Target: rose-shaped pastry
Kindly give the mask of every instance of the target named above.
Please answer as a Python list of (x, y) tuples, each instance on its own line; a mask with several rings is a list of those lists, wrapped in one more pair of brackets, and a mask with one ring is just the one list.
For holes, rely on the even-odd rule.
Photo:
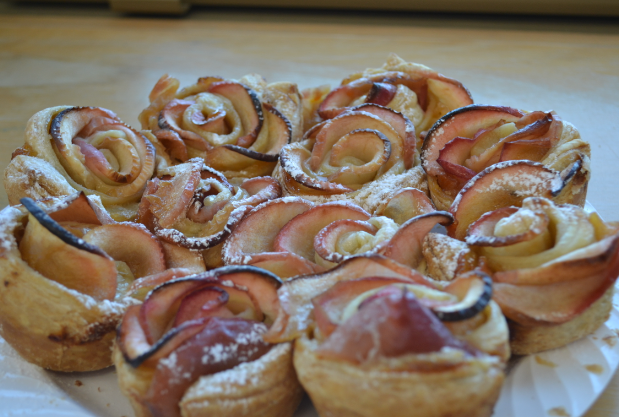
[[(222, 174), (206, 166), (201, 158), (193, 158), (189, 162), (158, 171), (161, 176), (149, 182), (139, 208), (138, 221), (144, 224), (161, 239), (169, 244), (192, 250), (210, 250), (217, 247), (230, 233), (236, 225), (251, 208), (267, 200), (280, 197), (280, 185), (272, 177), (260, 177), (247, 180), (239, 186), (232, 186)], [(207, 266), (217, 266), (217, 253), (205, 254)]]
[(213, 77), (200, 78), (196, 84), (179, 90), (179, 80), (165, 75), (157, 83), (149, 96), (150, 104), (139, 116), (143, 129), (150, 129), (163, 144), (174, 159), (184, 162), (193, 157), (202, 157), (207, 165), (223, 173), (230, 180), (270, 175), (276, 163), (282, 146), (300, 136), (302, 127), (302, 112), (301, 97), (295, 84), (283, 82), (268, 84), (259, 76), (250, 75), (236, 81)]
[(222, 253), (224, 262), (229, 265), (237, 264), (254, 265), (268, 270), (283, 278), (324, 271), (353, 256), (366, 253), (379, 253), (412, 267), (418, 267), (422, 261), (422, 240), (437, 223), (450, 224), (453, 216), (445, 212), (435, 212), (427, 196), (417, 189), (406, 189), (397, 193), (380, 207), (382, 213), (394, 215), (402, 224), (389, 217), (372, 215), (354, 204), (343, 202), (335, 202), (318, 205), (297, 197), (288, 197), (269, 201), (257, 207), (245, 217), (235, 229), (224, 245)]
[(357, 416), (409, 416), (414, 406), (416, 416), (490, 416), (504, 378), (504, 362), (509, 356), (507, 325), (497, 305), (491, 301), (490, 277), (477, 271), (462, 275), (442, 290), (433, 282), (414, 271), (380, 256), (352, 258), (325, 274), (301, 277), (285, 282), (279, 291), (280, 311), (278, 318), (265, 337), (269, 341), (277, 342), (295, 339), (294, 362), (300, 382), (307, 391), (320, 415)]
[(619, 274), (619, 223), (605, 224), (595, 213), (587, 214), (581, 208), (571, 205), (555, 205), (548, 199), (534, 197), (525, 199), (521, 207), (503, 207), (485, 214), (470, 226), (465, 241), (487, 260), (487, 265), (493, 273), (495, 299), (509, 320), (512, 348), (515, 353), (527, 354), (563, 346), (592, 332), (605, 322), (610, 312), (614, 284)]
[(432, 199), (439, 209), (447, 210), (462, 187), (479, 172), (496, 163), (515, 160), (527, 160), (540, 163), (570, 179), (569, 184), (564, 188), (557, 201), (584, 206), (587, 186), (590, 175), (590, 146), (580, 135), (573, 125), (563, 121), (553, 112), (545, 112), (537, 111), (528, 113), (509, 107), (478, 105), (471, 105), (448, 113), (432, 127), (424, 141), (422, 151), (422, 165), (428, 176), (428, 185)]
[(141, 225), (114, 222), (105, 211), (96, 206), (82, 193), (60, 199), (53, 199), (39, 203), (47, 208), (43, 209), (29, 199), (23, 198), (24, 206), (7, 207), (0, 214), (1, 241), (0, 262), (1, 277), (0, 294), (0, 334), (27, 360), (45, 368), (62, 371), (91, 371), (111, 365), (110, 350), (117, 325), (125, 309), (136, 301), (126, 296), (130, 284), (136, 279), (162, 273), (166, 268), (162, 249), (157, 239)]
[[(450, 111), (473, 103), (470, 93), (460, 82), (442, 75), (423, 65), (406, 62), (395, 54), (391, 54), (382, 68), (370, 69), (351, 75), (342, 81), (342, 85), (325, 94), (324, 86), (304, 93), (304, 97), (308, 97), (315, 106), (315, 111), (306, 111), (312, 121), (314, 113), (324, 119), (329, 119), (354, 106), (365, 103), (372, 103), (387, 107), (402, 113), (411, 120), (418, 135), (423, 135), (441, 117)], [(322, 101), (317, 98), (324, 94)]]
[(276, 319), (278, 304), (277, 290), (282, 283), (277, 277), (265, 271), (251, 267), (226, 267), (168, 282), (155, 288), (146, 298), (141, 306), (131, 306), (120, 324), (114, 355), (121, 389), (129, 398), (138, 417), (217, 416), (263, 416), (290, 417), (298, 405), (302, 392), (292, 366), (292, 349), (289, 343), (274, 345), (264, 342), (262, 336)]
[(418, 153), (415, 146), (416, 139), (412, 123), (400, 113), (387, 108), (372, 104), (365, 104), (346, 111), (334, 118), (316, 126), (306, 133), (302, 141), (286, 145), (281, 151), (279, 163), (273, 175), (280, 181), (285, 195), (298, 196), (317, 202), (340, 200), (351, 200), (371, 212), (391, 193), (401, 188), (410, 187), (422, 189), (426, 187), (424, 175), (418, 164)]
[(153, 175), (156, 163), (155, 148), (145, 136), (123, 123), (113, 112), (102, 108), (61, 106), (46, 109), (35, 114), (28, 122), (24, 147), (18, 151), (5, 173), (5, 185), (11, 204), (17, 204), (21, 197), (44, 198), (71, 194), (78, 190), (98, 197), (115, 220), (129, 220), (135, 216), (138, 202), (147, 182)]

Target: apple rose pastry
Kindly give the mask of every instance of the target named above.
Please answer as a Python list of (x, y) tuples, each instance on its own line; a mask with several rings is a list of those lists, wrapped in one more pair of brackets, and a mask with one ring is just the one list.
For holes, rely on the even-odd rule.
[(614, 284), (619, 274), (619, 223), (605, 224), (596, 213), (587, 214), (581, 208), (571, 205), (555, 205), (548, 199), (533, 197), (524, 200), (522, 207), (503, 207), (485, 214), (469, 227), (466, 242), (477, 250), (493, 273), (494, 287), (494, 300), (498, 303), (509, 320), (512, 351), (524, 355), (562, 346), (591, 333), (607, 320), (610, 313)]
[[(473, 103), (470, 93), (460, 82), (442, 75), (423, 65), (406, 62), (395, 54), (390, 54), (383, 68), (369, 69), (349, 76), (343, 80), (341, 85), (328, 93), (316, 108), (315, 113), (323, 119), (330, 119), (355, 106), (365, 103), (372, 103), (387, 107), (402, 113), (413, 122), (417, 135), (423, 135), (441, 117), (450, 111)], [(319, 87), (313, 91), (304, 91), (304, 96), (311, 98), (313, 104), (324, 92), (324, 87)], [(306, 114), (310, 114), (309, 120), (314, 112), (306, 110)]]
[(559, 198), (561, 202), (583, 206), (585, 201), (587, 185), (590, 175), (590, 146), (586, 141), (582, 140), (579, 133), (573, 125), (563, 121), (553, 112), (534, 111), (530, 113), (507, 107), (480, 105), (471, 105), (448, 113), (432, 127), (424, 141), (422, 151), (422, 165), (428, 176), (428, 185), (432, 199), (439, 209), (448, 210), (457, 194), (468, 181), (486, 168), (496, 163), (515, 160), (528, 160), (541, 163), (547, 168), (558, 171), (570, 180)]
[(114, 351), (114, 358), (122, 392), (129, 397), (137, 417), (214, 416), (248, 416), (281, 417), (291, 416), (298, 405), (302, 394), (292, 363), (292, 349), (289, 343), (274, 345), (265, 342), (262, 336), (276, 319), (278, 308), (277, 290), (282, 282), (275, 276), (257, 267), (226, 267), (168, 282), (155, 288), (146, 298), (141, 306), (133, 306), (129, 308), (120, 325)]
[(490, 416), (499, 394), (504, 377), (504, 365), (509, 355), (507, 326), (498, 306), (491, 300), (491, 279), (479, 271), (459, 276), (444, 289), (415, 271), (383, 257), (374, 255), (350, 259), (329, 272), (319, 275), (301, 277), (285, 282), (278, 292), (280, 299), (280, 310), (277, 320), (265, 337), (266, 341), (279, 342), (295, 339), (294, 362), (299, 378), (321, 416), (409, 416), (413, 406), (416, 416)]
[[(406, 189), (397, 193), (381, 207), (381, 211), (395, 216), (397, 220), (384, 216), (373, 216), (358, 206), (347, 202), (335, 202), (318, 205), (297, 197), (288, 197), (269, 201), (255, 208), (241, 221), (224, 244), (222, 253), (224, 262), (228, 265), (239, 264), (254, 265), (268, 270), (283, 278), (304, 274), (322, 272), (335, 266), (350, 257), (369, 252), (382, 254), (412, 267), (418, 267), (422, 261), (421, 247), (423, 238), (437, 223), (450, 224), (453, 216), (446, 212), (436, 212), (425, 194), (415, 189)], [(411, 200), (418, 202), (416, 207)], [(401, 225), (396, 221), (404, 221)]]
[(157, 239), (141, 225), (114, 222), (105, 211), (94, 205), (83, 193), (44, 202), (47, 208), (43, 209), (28, 198), (22, 199), (24, 206), (7, 207), (0, 214), (0, 267), (3, 285), (0, 285), (0, 333), (26, 360), (48, 369), (63, 371), (88, 371), (100, 369), (112, 365), (110, 350), (118, 323), (127, 306), (137, 301), (125, 295), (133, 280), (161, 273), (166, 269), (162, 249)]
[(372, 104), (365, 104), (346, 111), (334, 118), (318, 125), (306, 133), (302, 141), (284, 146), (280, 155), (280, 161), (273, 174), (282, 184), (284, 195), (299, 196), (315, 202), (323, 202), (337, 200), (350, 200), (370, 211), (374, 211), (377, 207), (388, 195), (401, 188), (410, 187), (422, 189), (426, 188), (424, 174), (418, 165), (419, 158), (415, 143), (415, 131), (411, 122), (402, 114), (387, 108)]
[(282, 146), (301, 135), (302, 123), (302, 112), (301, 97), (295, 84), (283, 82), (268, 84), (260, 76), (248, 75), (237, 81), (214, 77), (200, 78), (196, 84), (179, 90), (180, 84), (177, 79), (164, 75), (157, 83), (149, 96), (150, 104), (139, 116), (143, 129), (150, 129), (163, 144), (174, 159), (183, 162), (194, 157), (202, 157), (208, 166), (222, 172), (230, 180), (270, 175), (277, 161)]
[(246, 180), (239, 186), (231, 185), (222, 174), (206, 166), (201, 158), (194, 158), (185, 163), (158, 171), (161, 176), (149, 182), (139, 207), (138, 222), (143, 223), (161, 239), (167, 252), (176, 259), (175, 266), (182, 266), (187, 258), (190, 262), (191, 255), (190, 251), (203, 251), (206, 267), (222, 266), (220, 252), (221, 244), (240, 221), (253, 207), (263, 202), (281, 196), (281, 189), (277, 181), (270, 177), (259, 177)]
[[(102, 108), (58, 106), (46, 109), (35, 114), (28, 122), (24, 147), (18, 151), (5, 173), (5, 184), (11, 203), (16, 205), (21, 197), (50, 197), (72, 194), (76, 190), (99, 198), (115, 220), (128, 220), (135, 217), (137, 206), (147, 181), (153, 176), (156, 163), (156, 153), (154, 147), (145, 136), (123, 123), (113, 112)], [(35, 195), (28, 189), (35, 189)]]

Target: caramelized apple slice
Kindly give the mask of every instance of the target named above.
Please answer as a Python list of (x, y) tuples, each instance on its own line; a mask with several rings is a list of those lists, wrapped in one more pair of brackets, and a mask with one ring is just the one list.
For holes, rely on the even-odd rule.
[(224, 245), (222, 256), (226, 264), (250, 264), (252, 256), (273, 251), (273, 243), (280, 230), (293, 218), (311, 208), (314, 204), (299, 198), (283, 198), (264, 203), (249, 213), (229, 237)]
[(384, 83), (380, 83), (378, 82), (373, 84), (365, 99), (366, 103), (370, 103), (379, 105), (383, 106), (387, 106), (393, 99), (396, 94), (397, 88), (395, 85)]
[(472, 271), (459, 276), (446, 287), (445, 291), (458, 297), (459, 301), (458, 303), (442, 306), (437, 306), (432, 309), (433, 313), (442, 321), (456, 321), (465, 320), (473, 317), (485, 309), (492, 297), (492, 280), (490, 276), (480, 271)]
[(113, 259), (99, 248), (88, 243), (65, 230), (40, 208), (30, 198), (24, 198), (20, 200), (30, 213), (24, 234), (19, 246), (22, 258), (31, 267), (46, 277), (76, 291), (92, 296), (95, 300), (114, 300), (117, 286), (117, 273)]
[[(507, 317), (523, 325), (554, 324), (564, 323), (576, 317), (602, 296), (609, 287), (613, 285), (619, 272), (619, 235), (606, 238), (585, 251), (587, 256), (579, 259), (578, 255), (564, 261), (551, 264), (543, 268), (503, 272), (497, 274), (494, 286), (494, 298)], [(545, 277), (564, 277), (569, 276), (570, 280), (551, 282), (541, 286), (535, 281)]]
[(345, 219), (334, 221), (322, 229), (314, 238), (314, 248), (316, 255), (326, 262), (335, 263), (339, 263), (345, 259), (345, 255), (338, 251), (338, 244), (343, 236), (347, 236), (353, 233), (363, 232), (371, 235), (375, 235), (377, 231), (376, 227), (369, 223), (364, 221)]
[(565, 185), (558, 172), (547, 168), (541, 164), (528, 161), (511, 161), (496, 164), (484, 170), (471, 179), (460, 192), (454, 201), (450, 211), (454, 216), (455, 220), (453, 224), (447, 228), (449, 235), (461, 240), (465, 239), (467, 228), (483, 214), (499, 207), (512, 206), (520, 206), (526, 197), (537, 196), (549, 198), (559, 194)]
[(184, 268), (169, 268), (162, 272), (151, 275), (145, 277), (139, 278), (132, 282), (127, 292), (129, 296), (143, 301), (148, 293), (157, 286), (169, 281), (194, 274), (190, 269)]
[(319, 355), (326, 358), (343, 360), (359, 364), (375, 361), (379, 358), (397, 357), (408, 354), (420, 354), (438, 352), (447, 347), (460, 350), (469, 355), (476, 355), (477, 351), (466, 343), (455, 338), (447, 328), (426, 308), (421, 304), (411, 292), (403, 290), (397, 293), (374, 299), (336, 329), (317, 349)]
[(314, 317), (322, 338), (327, 338), (343, 321), (343, 316), (345, 308), (355, 299), (362, 294), (377, 288), (385, 287), (395, 283), (410, 283), (410, 280), (401, 278), (371, 277), (357, 279), (337, 282), (333, 287), (321, 294), (311, 300), (314, 310)]
[[(357, 206), (339, 203), (326, 203), (315, 207), (297, 216), (290, 221), (280, 230), (275, 239), (273, 245), (275, 251), (287, 251), (298, 255), (306, 259), (313, 260), (315, 251), (312, 238), (323, 228), (334, 221), (343, 219), (362, 220), (368, 220), (370, 217), (369, 213)], [(303, 236), (307, 236), (304, 240)]]
[(346, 260), (336, 267), (322, 274), (302, 276), (286, 281), (279, 290), (280, 306), (276, 321), (264, 337), (271, 343), (278, 343), (296, 338), (309, 331), (314, 324), (314, 320), (311, 314), (312, 308), (311, 299), (323, 293), (338, 282), (369, 277), (376, 277), (395, 278), (408, 280), (412, 283), (436, 289), (436, 284), (419, 273), (394, 261), (379, 255), (361, 255)]
[(214, 82), (208, 89), (208, 92), (220, 95), (230, 100), (240, 117), (245, 135), (237, 139), (236, 145), (243, 147), (249, 147), (256, 139), (263, 123), (263, 115), (262, 106), (256, 92), (240, 83), (229, 81)]
[[(168, 358), (160, 360), (153, 376), (152, 383), (144, 400), (155, 417), (180, 417), (179, 402), (188, 387), (201, 376), (213, 374), (233, 367), (243, 362), (254, 361), (266, 353), (272, 347), (264, 342), (261, 336), (266, 330), (265, 324), (234, 318), (223, 318), (213, 317), (208, 320), (203, 328), (174, 351)], [(183, 374), (182, 378), (175, 377)]]
[(97, 246), (103, 250), (116, 261), (122, 261), (128, 265), (134, 277), (139, 278), (163, 272), (166, 268), (163, 251), (160, 242), (143, 226), (136, 223), (123, 223), (104, 225), (96, 228), (88, 232), (84, 237), (85, 241)]
[(450, 225), (453, 221), (453, 216), (447, 212), (437, 211), (418, 216), (411, 219), (403, 224), (380, 252), (381, 254), (402, 264), (410, 266), (412, 268), (417, 268), (423, 258), (422, 249), (423, 238), (438, 224), (446, 226)]

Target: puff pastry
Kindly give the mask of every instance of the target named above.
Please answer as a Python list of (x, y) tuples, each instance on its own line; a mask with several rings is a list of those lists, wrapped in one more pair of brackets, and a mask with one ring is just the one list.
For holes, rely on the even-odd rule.
[[(278, 319), (264, 338), (273, 341), (295, 340), (294, 363), (301, 382), (321, 416), (409, 416), (411, 405), (418, 416), (448, 416), (455, 415), (490, 416), (502, 384), (504, 362), (509, 355), (507, 327), (498, 307), (489, 300), (489, 278), (480, 273), (461, 276), (443, 291), (419, 273), (380, 256), (355, 257), (325, 274), (301, 277), (286, 282), (280, 290), (280, 312)], [(450, 310), (449, 319), (454, 319), (465, 310), (469, 313), (463, 321), (442, 322), (436, 317), (448, 318), (444, 313)], [(461, 305), (462, 299), (475, 300), (466, 309)]]
[(291, 416), (298, 405), (302, 393), (292, 366), (292, 352), (290, 344), (270, 345), (262, 340), (262, 335), (276, 318), (278, 301), (276, 290), (282, 284), (277, 277), (265, 271), (250, 267), (226, 267), (168, 282), (155, 288), (146, 298), (141, 306), (132, 306), (122, 320), (114, 350), (114, 359), (118, 372), (121, 389), (130, 399), (137, 416), (144, 417), (204, 416)]
[[(132, 279), (164, 271), (165, 267), (162, 251), (157, 240), (145, 229), (132, 225), (116, 223), (102, 209), (95, 205), (82, 193), (60, 199), (53, 199), (40, 203), (45, 210), (30, 202), (28, 211), (21, 206), (9, 207), (0, 212), (1, 240), (0, 267), (3, 271), (3, 283), (0, 287), (0, 333), (26, 360), (48, 369), (63, 371), (89, 371), (111, 366), (110, 350), (116, 327), (126, 308), (137, 301), (124, 296)], [(120, 245), (118, 234), (124, 235)], [(124, 252), (128, 247), (134, 247), (130, 252)]]
[(438, 119), (450, 111), (473, 103), (470, 93), (460, 82), (442, 75), (426, 66), (414, 63), (408, 63), (395, 54), (390, 54), (382, 68), (373, 68), (352, 74), (343, 80), (341, 85), (329, 92), (323, 87), (304, 91), (304, 96), (316, 105), (305, 111), (306, 119), (315, 120), (317, 115), (324, 120), (332, 118), (351, 107), (365, 103), (372, 103), (388, 107), (401, 113), (412, 121), (418, 135), (422, 137)]
[(513, 353), (528, 354), (563, 346), (592, 332), (605, 322), (610, 312), (614, 284), (619, 274), (619, 223), (604, 223), (595, 213), (588, 214), (578, 207), (571, 205), (555, 205), (548, 199), (533, 197), (524, 200), (521, 207), (504, 207), (485, 214), (469, 227), (465, 241), (485, 258), (487, 267), (493, 272), (494, 288), (494, 298), (510, 321)]
[(424, 174), (420, 168), (414, 127), (410, 121), (400, 113), (384, 107), (373, 104), (364, 104), (343, 112), (336, 117), (317, 125), (306, 133), (302, 141), (287, 145), (282, 149), (279, 162), (273, 174), (281, 183), (284, 195), (291, 196), (299, 196), (317, 203), (339, 200), (348, 200), (356, 203), (372, 213), (388, 195), (402, 188), (411, 187), (425, 191), (426, 187)]
[[(121, 221), (135, 217), (138, 202), (147, 182), (155, 172), (156, 162), (155, 148), (145, 136), (125, 124), (112, 112), (103, 108), (58, 106), (43, 110), (35, 114), (28, 122), (24, 147), (10, 164), (5, 175), (5, 186), (11, 193), (11, 201), (15, 203), (22, 197), (33, 196), (26, 190), (32, 186), (35, 190), (44, 188), (45, 193), (37, 192), (40, 197), (70, 195), (76, 190), (99, 197), (114, 219)], [(43, 163), (34, 158), (40, 158), (48, 163)]]
[(270, 175), (277, 161), (282, 146), (301, 135), (302, 123), (302, 112), (301, 97), (295, 84), (283, 82), (268, 84), (262, 77), (251, 74), (237, 81), (214, 77), (201, 77), (197, 83), (179, 90), (180, 84), (177, 79), (164, 75), (156, 84), (149, 96), (150, 104), (139, 116), (143, 129), (149, 129), (163, 144), (172, 158), (182, 162), (194, 157), (202, 157), (207, 165), (223, 173), (230, 180), (235, 181), (259, 176)]
[(478, 105), (471, 105), (453, 111), (441, 118), (428, 133), (424, 141), (422, 151), (422, 165), (428, 177), (428, 184), (433, 202), (439, 209), (448, 210), (459, 191), (478, 173), (495, 163), (516, 160), (528, 160), (541, 163), (547, 168), (560, 172), (562, 176), (569, 177), (569, 183), (562, 190), (561, 201), (584, 206), (588, 180), (590, 176), (590, 145), (583, 140), (574, 126), (564, 121), (554, 112), (525, 112), (509, 107)]
[(223, 260), (227, 265), (236, 264), (254, 265), (268, 270), (283, 278), (324, 271), (351, 257), (366, 253), (379, 253), (412, 267), (418, 267), (422, 262), (422, 243), (425, 236), (437, 223), (450, 224), (453, 216), (446, 212), (436, 212), (425, 194), (415, 189), (403, 189), (396, 193), (379, 208), (380, 216), (373, 216), (358, 206), (347, 202), (335, 202), (318, 205), (297, 197), (287, 197), (266, 202), (250, 212), (234, 230), (224, 245), (222, 252)]

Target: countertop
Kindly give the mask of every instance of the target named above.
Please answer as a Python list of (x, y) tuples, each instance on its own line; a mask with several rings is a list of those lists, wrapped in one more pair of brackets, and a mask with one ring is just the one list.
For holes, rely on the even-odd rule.
[[(148, 103), (148, 93), (160, 76), (167, 73), (180, 79), (183, 86), (192, 83), (200, 76), (213, 75), (236, 79), (249, 72), (259, 73), (270, 81), (293, 81), (303, 88), (325, 84), (335, 85), (347, 75), (365, 68), (382, 66), (389, 52), (395, 52), (406, 60), (424, 64), (462, 82), (472, 93), (476, 103), (506, 105), (529, 110), (555, 110), (561, 118), (574, 124), (592, 145), (592, 174), (587, 199), (607, 221), (619, 219), (619, 19), (603, 19), (364, 12), (262, 10), (254, 9), (195, 9), (185, 18), (125, 16), (98, 6), (81, 7), (73, 6), (54, 7), (41, 4), (26, 6), (0, 2), (0, 167), (9, 164), (12, 151), (22, 144), (25, 125), (30, 116), (44, 108), (59, 105), (99, 106), (113, 110), (127, 123), (138, 127), (137, 116)], [(619, 417), (619, 378), (616, 374), (610, 385), (585, 417)], [(8, 203), (3, 188), (0, 192), (0, 208)]]

